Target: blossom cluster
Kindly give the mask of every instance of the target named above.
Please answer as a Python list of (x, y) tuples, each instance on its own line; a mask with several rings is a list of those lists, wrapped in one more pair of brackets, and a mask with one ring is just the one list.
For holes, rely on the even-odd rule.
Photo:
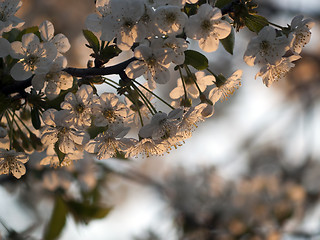
[(282, 28), (281, 31), (276, 29), (271, 26), (266, 26), (260, 31), (258, 35), (251, 40), (244, 55), (244, 61), (250, 66), (258, 64), (263, 65), (256, 77), (262, 77), (264, 83), (268, 88), (274, 82), (284, 77), (287, 72), (295, 65), (292, 62), (301, 58), (300, 54), (304, 46), (310, 41), (311, 35), (310, 29), (315, 25), (314, 21), (309, 18), (303, 20), (303, 15), (299, 15), (294, 18), (288, 28)]
[[(133, 138), (129, 138), (125, 137), (128, 133), (130, 129), (130, 123), (133, 123), (134, 113), (130, 106), (120, 102), (119, 98), (113, 93), (103, 93), (99, 96), (94, 95), (91, 85), (82, 85), (76, 93), (68, 93), (61, 105), (62, 110), (50, 109), (46, 110), (43, 115), (44, 126), (41, 139), (45, 145), (56, 145), (63, 154), (67, 155), (85, 151), (96, 154), (98, 159), (106, 159), (114, 156), (122, 152), (127, 157), (137, 156), (141, 153), (147, 155), (161, 155), (173, 145), (177, 145), (185, 139), (191, 136), (190, 132), (194, 128), (196, 123), (204, 119), (201, 113), (205, 105), (203, 104), (196, 107), (188, 108), (178, 108), (173, 110), (168, 114), (161, 112), (154, 114), (150, 123), (143, 126), (139, 132), (140, 141)], [(93, 136), (88, 133), (98, 128), (102, 129), (101, 132)], [(146, 115), (149, 114), (144, 110)]]
[[(68, 71), (65, 54), (71, 47), (68, 38), (62, 33), (56, 34), (52, 22), (44, 21), (36, 28), (26, 31), (20, 31), (17, 38), (11, 31), (23, 25), (23, 21), (14, 16), (23, 3), (19, 0), (0, 0), (0, 57), (7, 63), (5, 71), (13, 84), (31, 82), (32, 91), (17, 91), (18, 98), (27, 100), (19, 102), (21, 108), (28, 104), (32, 111), (32, 125), (42, 133), (36, 136), (44, 145), (55, 152), (44, 159), (42, 163), (63, 166), (85, 151), (94, 154), (99, 159), (105, 159), (116, 156), (131, 157), (141, 155), (160, 155), (179, 145), (189, 138), (198, 123), (213, 115), (215, 104), (228, 98), (241, 84), (242, 70), (237, 70), (228, 78), (221, 74), (216, 74), (209, 69), (208, 60), (204, 55), (191, 49), (192, 43), (196, 42), (202, 51), (212, 53), (218, 49), (220, 42), (225, 41), (232, 45), (233, 19), (211, 3), (194, 0), (160, 0), (156, 1), (142, 0), (95, 0), (97, 12), (89, 15), (86, 20), (84, 34), (89, 43), (88, 47), (93, 50), (94, 66), (88, 65), (88, 69), (75, 69)], [(264, 27), (250, 42), (244, 56), (244, 61), (251, 66), (258, 64), (263, 65), (257, 76), (261, 76), (267, 87), (279, 79), (294, 66), (292, 62), (300, 58), (301, 48), (310, 41), (310, 30), (314, 24), (313, 20), (297, 16), (292, 21), (288, 28), (277, 30), (270, 25)], [(1, 153), (0, 172), (6, 174), (11, 172), (18, 178), (26, 171), (21, 165), (27, 160), (14, 151), (15, 135), (14, 123), (18, 131), (22, 131), (16, 120), (16, 106), (9, 111), (1, 112), (1, 118), (6, 115), (7, 128), (0, 129), (3, 137), (9, 139), (10, 149)], [(169, 104), (154, 92), (158, 84), (167, 84), (172, 76), (172, 68), (181, 75), (177, 80), (177, 86), (167, 93), (173, 101)], [(116, 66), (103, 68), (107, 62), (123, 51), (131, 52), (132, 58)], [(121, 65), (122, 69), (116, 71), (120, 78), (119, 82), (109, 79), (94, 71), (113, 69), (109, 75), (116, 73), (114, 69)], [(105, 83), (116, 89), (117, 93), (105, 92), (99, 95), (95, 89), (96, 79), (99, 84)], [(170, 108), (168, 113), (161, 111), (152, 103), (155, 98)], [(28, 103), (28, 95), (32, 99), (38, 99), (41, 103), (34, 102)], [(31, 140), (34, 133), (21, 122), (26, 127)], [(130, 137), (136, 128), (138, 133), (136, 138)], [(140, 83), (142, 75), (146, 82)], [(221, 43), (228, 52), (227, 47)]]

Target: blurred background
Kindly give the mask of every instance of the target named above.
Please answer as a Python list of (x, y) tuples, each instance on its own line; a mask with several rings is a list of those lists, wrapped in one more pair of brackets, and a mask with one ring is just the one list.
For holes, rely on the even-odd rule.
[[(264, 86), (261, 79), (253, 79), (259, 68), (245, 66), (242, 57), (248, 42), (254, 34), (244, 29), (237, 33), (234, 56), (229, 55), (220, 45), (218, 52), (206, 55), (210, 61), (210, 68), (229, 77), (236, 69), (243, 69), (242, 85), (229, 100), (217, 104), (212, 118), (199, 125), (192, 137), (183, 145), (162, 156), (127, 160), (111, 159), (98, 162), (88, 156), (72, 166), (59, 169), (46, 169), (44, 174), (40, 177), (36, 159), (25, 176), (19, 182), (11, 178), (0, 178), (0, 232), (4, 239), (52, 239), (59, 235), (58, 239), (135, 240), (173, 240), (182, 239), (195, 240), (270, 239), (320, 239), (320, 207), (319, 203), (320, 183), (320, 37), (319, 25), (320, 13), (320, 0), (282, 0), (257, 1), (259, 13), (270, 21), (286, 27), (298, 13), (312, 18), (317, 22), (312, 31), (311, 42), (303, 49), (302, 58), (285, 78), (268, 88)], [(72, 47), (67, 54), (68, 65), (74, 67), (86, 67), (90, 52), (84, 45), (86, 42), (82, 34), (86, 17), (95, 11), (94, 0), (25, 0), (17, 15), (25, 21), (27, 26), (39, 25), (43, 20), (49, 20), (54, 24), (56, 33), (62, 32), (69, 38)], [(161, 87), (162, 94), (168, 98), (169, 92)], [(107, 90), (102, 86), (99, 91)], [(41, 158), (35, 154), (34, 159)]]

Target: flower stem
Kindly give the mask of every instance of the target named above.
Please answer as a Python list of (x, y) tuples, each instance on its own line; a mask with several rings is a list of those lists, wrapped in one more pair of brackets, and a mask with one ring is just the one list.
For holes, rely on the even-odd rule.
[(141, 98), (142, 100), (148, 108), (152, 115), (153, 115), (158, 112), (156, 110), (154, 107), (151, 103), (147, 98), (141, 91), (137, 86), (136, 87), (132, 81), (132, 85), (131, 83), (132, 86), (137, 92)]
[(195, 84), (199, 92), (199, 96), (200, 94), (201, 96), (202, 92), (200, 88), (197, 83), (195, 76), (193, 75), (191, 71), (187, 65), (184, 65), (186, 69), (187, 74), (191, 76), (191, 78)]
[(178, 68), (181, 79), (184, 91), (185, 95), (184, 93), (185, 97), (185, 100), (189, 99), (188, 98), (187, 92), (184, 79), (181, 69), (181, 68), (179, 65)]
[(133, 81), (145, 90), (152, 94), (153, 95), (161, 101), (172, 109), (174, 109), (174, 107), (173, 107), (168, 103), (156, 94), (147, 88), (145, 87), (141, 84), (135, 80), (133, 78), (132, 82)]
[(269, 24), (281, 29), (283, 29), (285, 28), (279, 25), (268, 21)]

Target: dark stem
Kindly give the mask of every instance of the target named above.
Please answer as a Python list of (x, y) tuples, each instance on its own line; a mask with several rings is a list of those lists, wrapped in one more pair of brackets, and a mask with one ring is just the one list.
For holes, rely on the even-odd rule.
[[(62, 71), (66, 72), (75, 77), (101, 76), (103, 75), (122, 74), (125, 68), (132, 62), (136, 60), (138, 60), (134, 57), (131, 58), (123, 62), (113, 66), (102, 68), (82, 68), (84, 69), (78, 68), (66, 68), (62, 70)], [(8, 95), (14, 93), (23, 93), (25, 89), (31, 86), (31, 84), (33, 76), (23, 81), (16, 81), (12, 84), (4, 87), (0, 90), (3, 94)]]
[(234, 10), (233, 4), (241, 3), (240, 2), (240, 0), (235, 0), (233, 1), (221, 8), (222, 15), (224, 15), (228, 13), (233, 12)]
[(82, 68), (84, 69), (76, 68), (66, 68), (62, 70), (65, 72), (66, 72), (75, 77), (79, 77), (96, 76), (106, 75), (119, 74), (133, 61), (138, 59), (134, 58), (136, 57), (133, 57), (119, 64), (113, 66), (102, 68)]

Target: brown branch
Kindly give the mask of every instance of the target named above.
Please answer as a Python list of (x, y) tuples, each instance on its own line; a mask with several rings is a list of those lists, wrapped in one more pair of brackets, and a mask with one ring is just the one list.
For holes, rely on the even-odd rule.
[(62, 70), (64, 71), (75, 77), (79, 77), (96, 76), (106, 75), (119, 74), (123, 72), (124, 70), (132, 61), (137, 60), (135, 57), (133, 57), (119, 64), (113, 66), (102, 68), (85, 68), (81, 69), (77, 68), (66, 68)]
[[(102, 68), (82, 68), (84, 69), (78, 68), (66, 68), (62, 70), (62, 71), (66, 72), (75, 77), (101, 76), (102, 75), (123, 74), (124, 69), (133, 61), (138, 60), (134, 57), (131, 58), (121, 63), (117, 64), (113, 66)], [(6, 95), (9, 95), (13, 93), (20, 93), (24, 92), (25, 89), (31, 86), (33, 76), (23, 81), (15, 81), (13, 84), (3, 87), (0, 91), (1, 92)]]

